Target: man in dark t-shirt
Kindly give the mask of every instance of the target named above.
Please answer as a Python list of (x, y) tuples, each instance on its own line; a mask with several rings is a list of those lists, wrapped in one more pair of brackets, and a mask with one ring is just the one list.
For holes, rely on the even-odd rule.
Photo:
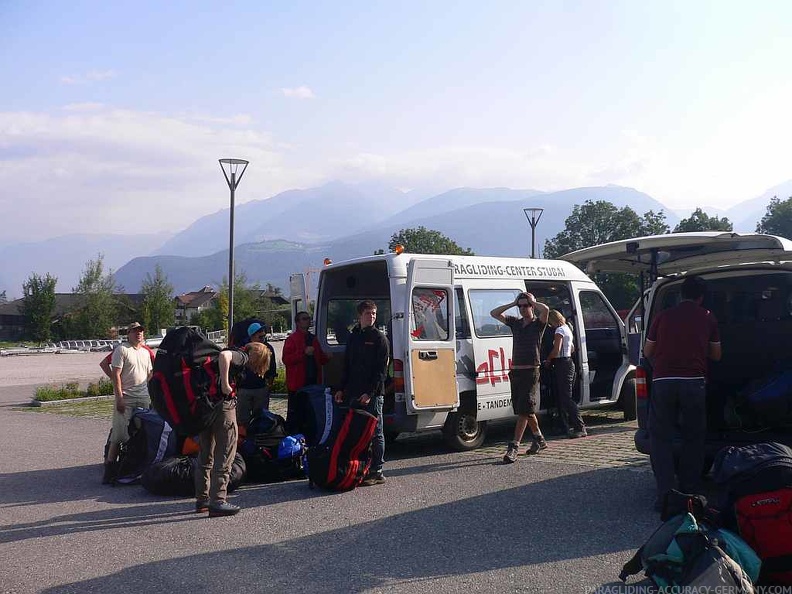
[(668, 492), (676, 487), (673, 442), (675, 428), (679, 419), (684, 455), (680, 458), (678, 472), (679, 490), (686, 493), (699, 493), (699, 484), (704, 465), (706, 428), (706, 380), (708, 359), (718, 361), (722, 355), (717, 321), (711, 312), (701, 306), (707, 286), (700, 277), (692, 276), (684, 280), (681, 287), (681, 302), (676, 306), (660, 312), (651, 324), (644, 347), (644, 355), (652, 361), (653, 376), (649, 416), (650, 455), (657, 486), (656, 511), (662, 511), (663, 499)]
[[(512, 366), (509, 372), (513, 410), (518, 417), (514, 435), (514, 441), (510, 442), (503, 459), (505, 463), (512, 463), (516, 461), (520, 443), (527, 426), (532, 434), (532, 444), (526, 453), (530, 455), (537, 454), (548, 446), (540, 430), (536, 413), (540, 380), (541, 361), (539, 352), (542, 334), (546, 326), (549, 309), (546, 305), (538, 302), (531, 293), (520, 293), (514, 301), (491, 310), (491, 316), (510, 327), (513, 335)], [(507, 316), (503, 312), (517, 305), (521, 317)]]

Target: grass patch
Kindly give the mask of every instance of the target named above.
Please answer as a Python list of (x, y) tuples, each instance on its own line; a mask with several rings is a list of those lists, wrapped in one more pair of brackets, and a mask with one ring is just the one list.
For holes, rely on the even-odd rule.
[(112, 412), (114, 407), (114, 400), (100, 400), (98, 401), (76, 401), (67, 403), (62, 405), (47, 407), (20, 407), (13, 409), (19, 411), (43, 413), (85, 418), (92, 418), (105, 419), (109, 420), (112, 416)]
[(88, 396), (92, 396), (113, 395), (113, 389), (112, 383), (108, 378), (103, 378), (95, 383), (89, 383), (85, 390), (80, 390), (78, 382), (68, 382), (59, 386), (42, 386), (36, 389), (34, 399), (41, 402), (45, 402), (66, 400), (82, 398)]

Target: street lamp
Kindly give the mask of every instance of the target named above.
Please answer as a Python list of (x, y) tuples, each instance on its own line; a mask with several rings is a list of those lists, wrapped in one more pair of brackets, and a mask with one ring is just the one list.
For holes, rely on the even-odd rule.
[(229, 251), (229, 273), (228, 280), (229, 284), (228, 303), (228, 327), (226, 337), (226, 343), (230, 343), (230, 334), (233, 323), (234, 274), (234, 209), (235, 191), (244, 173), (249, 162), (241, 159), (220, 159), (219, 161), (226, 180), (230, 189), (230, 228)]
[(531, 226), (531, 258), (535, 258), (535, 229), (542, 215), (544, 208), (524, 208), (523, 211)]

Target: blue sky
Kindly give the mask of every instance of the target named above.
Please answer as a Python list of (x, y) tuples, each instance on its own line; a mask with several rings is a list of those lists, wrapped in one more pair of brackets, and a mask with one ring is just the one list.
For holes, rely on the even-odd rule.
[(557, 189), (610, 184), (627, 185), (648, 193), (671, 208), (729, 207), (792, 178), (788, 141), (792, 134), (792, 80), (790, 76), (792, 2), (563, 1), (313, 2), (48, 2), (0, 0), (0, 217), (6, 223), (0, 242), (43, 238), (73, 232), (178, 231), (202, 215), (227, 207), (229, 193), (216, 159), (228, 156), (252, 161), (236, 196), (239, 202), (265, 198), (285, 189), (312, 186), (336, 179), (350, 182), (377, 181), (401, 188), (444, 189), (461, 186)]

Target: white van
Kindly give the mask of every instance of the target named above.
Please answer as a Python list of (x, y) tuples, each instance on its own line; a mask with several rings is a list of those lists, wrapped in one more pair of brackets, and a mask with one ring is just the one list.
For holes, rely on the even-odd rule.
[[(650, 454), (647, 420), (651, 404), (651, 363), (640, 356), (647, 332), (655, 315), (679, 302), (681, 285), (686, 276), (696, 274), (706, 281), (707, 289), (703, 306), (712, 311), (719, 324), (722, 352), (721, 361), (710, 362), (707, 383), (707, 453), (710, 458), (723, 446), (775, 441), (792, 445), (792, 389), (788, 389), (784, 399), (782, 378), (789, 378), (792, 359), (792, 241), (772, 235), (711, 232), (698, 232), (642, 237), (595, 246), (564, 255), (564, 259), (586, 267), (587, 272), (627, 272), (640, 274), (647, 287), (639, 301), (627, 316), (632, 361), (638, 364), (637, 414), (639, 427), (635, 435), (636, 450)], [(761, 403), (755, 399), (763, 386), (768, 386), (767, 396), (777, 390), (779, 398)]]
[[(386, 436), (393, 438), (400, 433), (441, 428), (449, 445), (458, 450), (474, 449), (483, 443), (488, 420), (513, 418), (508, 372), (511, 365), (512, 331), (490, 315), (491, 309), (514, 300), (519, 291), (530, 291), (540, 301), (562, 313), (574, 329), (578, 375), (574, 397), (583, 409), (605, 405), (622, 405), (627, 419), (635, 419), (635, 369), (628, 361), (624, 324), (598, 287), (578, 267), (563, 261), (490, 257), (395, 254), (391, 253), (329, 264), (320, 271), (313, 327), (323, 349), (333, 356), (325, 367), (325, 383), (332, 385), (339, 382), (347, 334), (357, 320), (356, 305), (361, 299), (372, 299), (378, 306), (377, 325), (387, 334), (391, 347), (391, 380), (386, 390), (384, 417)], [(291, 276), (292, 310), (306, 309), (305, 279), (300, 275)], [(552, 331), (545, 332), (545, 355), (552, 344)], [(505, 313), (518, 316), (516, 309)]]

